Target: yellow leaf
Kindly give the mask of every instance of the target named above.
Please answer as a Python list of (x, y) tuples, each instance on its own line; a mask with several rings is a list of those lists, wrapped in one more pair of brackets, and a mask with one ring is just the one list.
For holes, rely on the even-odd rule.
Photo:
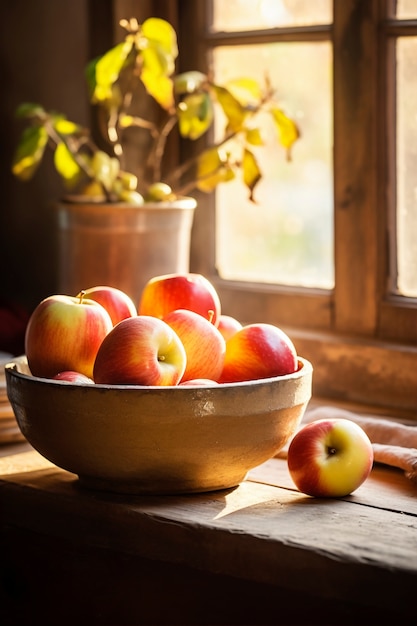
[(281, 109), (277, 108), (271, 108), (271, 112), (278, 134), (279, 140), (282, 146), (287, 149), (287, 159), (291, 161), (291, 148), (295, 141), (299, 138), (300, 134), (298, 127), (295, 122), (285, 115)]
[(204, 192), (209, 192), (215, 189), (218, 184), (222, 182), (226, 182), (232, 180), (235, 176), (233, 169), (227, 160), (223, 160), (218, 150), (214, 148), (206, 151), (199, 157), (197, 168), (197, 188)]
[(247, 129), (246, 132), (246, 139), (249, 144), (259, 146), (264, 145), (260, 130), (259, 128), (253, 128), (251, 129)]
[(240, 78), (229, 81), (226, 86), (227, 88), (240, 103), (244, 106), (252, 105), (254, 106), (258, 106), (263, 96), (261, 85), (255, 79), (247, 78)]
[(216, 95), (216, 97), (224, 112), (228, 121), (228, 127), (233, 132), (237, 132), (242, 129), (245, 120), (246, 114), (245, 108), (240, 103), (233, 95), (232, 93), (225, 88), (217, 85), (211, 85)]
[(95, 63), (94, 72), (95, 84), (93, 90), (93, 94), (92, 98), (93, 102), (100, 102), (112, 98), (112, 87), (119, 77), (121, 71), (133, 47), (133, 40), (127, 37), (126, 40), (114, 47), (106, 53)]
[(141, 28), (143, 36), (148, 40), (147, 45), (154, 47), (159, 47), (166, 57), (171, 57), (173, 61), (178, 55), (177, 37), (174, 28), (165, 20), (158, 18), (149, 18), (143, 23)]
[(64, 118), (60, 118), (55, 121), (54, 126), (57, 132), (63, 135), (70, 135), (76, 133), (80, 129), (79, 125), (68, 120)]
[(123, 128), (127, 128), (134, 124), (134, 119), (132, 115), (121, 114), (119, 119), (120, 127)]
[(70, 184), (74, 184), (78, 179), (81, 173), (81, 169), (64, 143), (59, 143), (54, 154), (54, 160), (55, 166), (59, 174)]
[(158, 103), (161, 107), (167, 110), (174, 106), (173, 87), (172, 81), (169, 77), (162, 74), (157, 74), (153, 71), (144, 67), (141, 75), (141, 79), (147, 91)]
[(179, 105), (177, 110), (179, 125), (179, 129), (181, 136), (194, 140), (197, 139), (205, 133), (211, 125), (213, 120), (213, 109), (211, 101), (207, 93), (197, 93), (186, 96)]
[(23, 133), (16, 150), (12, 165), (12, 170), (13, 174), (22, 180), (27, 181), (33, 176), (42, 159), (48, 138), (47, 132), (43, 126), (29, 126)]
[(254, 201), (253, 191), (255, 187), (261, 178), (261, 173), (256, 159), (253, 153), (245, 148), (244, 152), (242, 165), (243, 175), (243, 179), (245, 184), (248, 188), (250, 192), (249, 200)]

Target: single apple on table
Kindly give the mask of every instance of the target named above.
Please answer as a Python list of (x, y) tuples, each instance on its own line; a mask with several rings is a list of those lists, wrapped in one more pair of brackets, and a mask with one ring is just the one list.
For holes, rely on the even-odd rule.
[(115, 325), (124, 319), (137, 315), (137, 310), (135, 304), (128, 294), (121, 290), (111, 286), (100, 285), (83, 290), (84, 297), (96, 301), (104, 307), (110, 315), (113, 325)]
[(94, 362), (99, 348), (104, 338), (113, 327), (111, 319), (107, 311), (98, 303), (81, 295), (77, 297), (62, 295), (53, 295), (46, 298), (39, 303), (30, 316), (25, 335), (25, 350), (30, 370), (34, 376), (52, 378), (60, 372), (67, 370), (74, 370), (92, 379)]
[(53, 375), (53, 380), (57, 380), (63, 382), (71, 383), (76, 384), (94, 384), (94, 381), (90, 378), (79, 372), (73, 371), (71, 370), (67, 371), (60, 372), (54, 376)]
[(186, 354), (183, 344), (173, 329), (161, 319), (150, 316), (139, 315), (121, 321), (110, 331), (103, 341), (97, 354), (94, 366), (93, 378), (96, 383), (119, 385), (169, 386), (178, 384), (182, 378), (186, 365)]
[(217, 380), (222, 372), (225, 352), (225, 341), (219, 330), (209, 321), (199, 314), (187, 309), (178, 309), (167, 314), (163, 319), (178, 335), (184, 346), (187, 358), (186, 367), (181, 382), (192, 379), (203, 378)]
[(211, 282), (201, 274), (189, 273), (175, 273), (153, 277), (147, 282), (142, 292), (138, 307), (138, 314), (147, 315), (163, 318), (172, 311), (179, 309), (186, 309), (191, 310), (201, 315), (216, 325), (221, 312), (221, 306), (218, 294)]
[(220, 314), (217, 325), (218, 328), (221, 333), (226, 341), (230, 339), (235, 333), (243, 327), (243, 326), (237, 319), (232, 316), (224, 314)]
[(223, 371), (218, 382), (227, 383), (274, 377), (294, 373), (298, 368), (298, 362), (297, 353), (293, 343), (287, 334), (278, 327), (267, 323), (254, 323), (241, 327), (226, 343), (226, 348)]
[(300, 491), (308, 495), (318, 497), (342, 497), (350, 494), (358, 488), (367, 478), (371, 471), (373, 463), (373, 448), (368, 436), (360, 426), (350, 420), (342, 418), (316, 420), (302, 427), (293, 438), (289, 446), (287, 458), (289, 472), (295, 484)]

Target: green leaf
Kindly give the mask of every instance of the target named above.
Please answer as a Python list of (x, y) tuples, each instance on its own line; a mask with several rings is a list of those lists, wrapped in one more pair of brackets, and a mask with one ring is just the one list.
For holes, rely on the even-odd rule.
[(209, 192), (215, 189), (218, 184), (222, 182), (227, 182), (235, 178), (235, 174), (231, 166), (227, 160), (222, 159), (219, 149), (213, 148), (206, 151), (198, 158), (197, 167), (197, 188), (204, 192)]
[(183, 101), (179, 104), (177, 114), (178, 112), (179, 129), (181, 136), (188, 138), (192, 140), (196, 140), (206, 132), (211, 125), (213, 120), (213, 107), (208, 93), (197, 93), (186, 96)]
[(193, 93), (199, 90), (207, 81), (207, 76), (201, 72), (197, 71), (190, 71), (179, 74), (173, 78), (174, 90), (177, 95), (181, 95)]
[(20, 118), (41, 117), (45, 114), (45, 111), (41, 105), (32, 103), (23, 103), (16, 109), (16, 116)]
[(112, 86), (118, 79), (121, 71), (124, 66), (129, 55), (133, 47), (133, 39), (127, 36), (126, 40), (111, 49), (97, 60), (91, 62), (91, 66), (87, 70), (87, 74), (89, 78), (92, 89), (92, 103), (102, 102), (112, 98)]
[(29, 126), (23, 133), (16, 150), (12, 165), (12, 170), (13, 174), (22, 180), (26, 181), (32, 178), (42, 159), (48, 138), (47, 132), (43, 126)]
[(78, 164), (64, 143), (59, 143), (54, 154), (54, 163), (58, 172), (65, 180), (68, 184), (72, 185), (76, 183), (81, 175), (82, 171)]
[(287, 159), (291, 161), (291, 148), (295, 141), (299, 138), (300, 134), (298, 127), (295, 122), (285, 115), (282, 110), (274, 106), (270, 111), (277, 130), (279, 140), (282, 146), (287, 149)]
[(228, 127), (231, 132), (236, 132), (241, 131), (247, 114), (245, 109), (229, 90), (224, 87), (216, 85), (211, 85), (216, 95), (216, 97), (224, 112), (228, 121)]
[(261, 172), (258, 165), (257, 161), (253, 153), (245, 148), (244, 152), (242, 164), (243, 178), (244, 183), (248, 188), (250, 192), (249, 200), (254, 201), (254, 197), (253, 193), (255, 187), (261, 178)]

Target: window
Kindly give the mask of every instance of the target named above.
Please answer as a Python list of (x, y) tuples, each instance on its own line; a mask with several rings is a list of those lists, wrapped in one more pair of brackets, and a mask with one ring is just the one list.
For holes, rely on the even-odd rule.
[[(259, 191), (262, 201), (278, 200), (280, 211), (270, 214), (262, 204), (255, 226), (245, 226), (250, 237), (240, 240), (249, 211), (258, 211), (259, 207), (248, 207), (237, 191), (227, 192), (227, 185), (212, 196), (199, 196), (193, 248), (193, 269), (211, 277), (219, 290), (225, 310), (245, 322), (266, 321), (280, 325), (291, 333), (299, 353), (312, 361), (314, 368), (314, 395), (368, 405), (402, 415), (416, 415), (417, 398), (417, 0), (327, 0), (221, 1), (180, 3), (180, 47), (185, 68), (187, 58), (202, 69), (231, 74), (238, 58), (246, 71), (252, 61), (259, 71), (279, 67), (274, 83), (282, 84), (284, 104), (289, 104), (288, 114), (298, 116), (302, 134), (290, 165), (282, 164), (283, 176)], [(280, 220), (286, 225), (291, 240), (305, 255), (310, 245), (314, 257), (284, 256), (269, 274), (270, 268), (279, 256), (272, 249), (271, 263), (263, 250)], [(321, 93), (311, 96), (314, 84)], [(219, 9), (230, 11), (235, 21)], [(283, 249), (288, 244), (280, 242), (276, 247)], [(281, 207), (288, 211), (282, 218)]]

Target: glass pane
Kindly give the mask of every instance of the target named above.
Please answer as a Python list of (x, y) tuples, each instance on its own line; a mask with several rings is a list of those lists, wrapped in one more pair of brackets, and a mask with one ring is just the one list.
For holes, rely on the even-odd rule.
[(317, 24), (329, 24), (332, 20), (332, 0), (213, 0), (213, 29), (217, 31), (231, 31), (257, 29), (291, 26), (303, 26)]
[(216, 252), (217, 266), (221, 277), (231, 279), (324, 288), (333, 288), (334, 281), (333, 243), (332, 80), (332, 52), (330, 42), (316, 43), (281, 43), (260, 46), (219, 48), (214, 51), (215, 79), (222, 82), (242, 75), (242, 58), (245, 76), (258, 78), (267, 67), (273, 85), (281, 96), (280, 104), (287, 114), (297, 119), (302, 135), (293, 147), (291, 162), (287, 162), (285, 151), (274, 140), (276, 131), (268, 125), (264, 127), (265, 146), (254, 150), (264, 176), (255, 189), (256, 204), (249, 201), (247, 190), (240, 181), (233, 181), (219, 186), (216, 191)]
[(417, 0), (397, 0), (396, 11), (396, 17), (399, 19), (413, 19), (417, 18)]
[(397, 43), (397, 245), (398, 287), (400, 294), (408, 296), (417, 296), (417, 146), (417, 37), (400, 38)]

